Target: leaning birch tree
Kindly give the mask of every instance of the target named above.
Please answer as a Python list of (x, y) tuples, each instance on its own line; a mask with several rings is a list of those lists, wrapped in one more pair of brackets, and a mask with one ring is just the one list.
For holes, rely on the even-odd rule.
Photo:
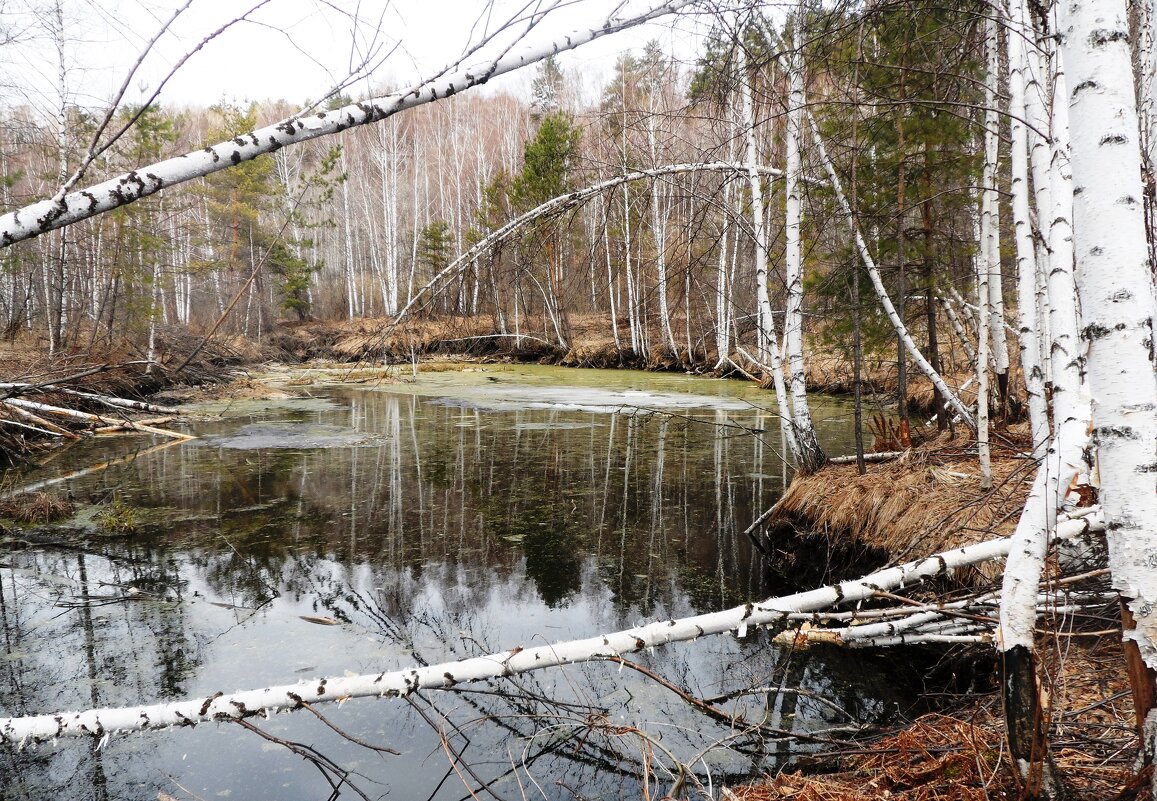
[[(522, 47), (506, 46), (500, 55), (482, 63), (466, 65), (461, 61), (442, 69), (433, 77), (401, 91), (348, 104), (334, 110), (303, 113), (216, 144), (131, 171), (83, 189), (59, 192), (53, 196), (0, 216), (0, 249), (132, 203), (168, 187), (223, 170), (285, 147), (385, 119), (404, 110), (443, 99), (539, 61), (606, 36), (673, 13), (691, 4), (694, 0), (658, 0), (630, 17), (609, 16), (603, 23), (573, 31), (550, 42)], [(471, 50), (471, 54), (511, 31), (520, 39), (540, 25), (545, 15), (560, 3), (554, 2), (545, 10), (514, 18)]]

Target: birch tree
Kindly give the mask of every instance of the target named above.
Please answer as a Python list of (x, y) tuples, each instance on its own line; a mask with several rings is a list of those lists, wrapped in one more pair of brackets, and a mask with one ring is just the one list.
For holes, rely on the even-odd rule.
[(1153, 569), (1157, 545), (1157, 493), (1154, 486), (1155, 448), (1157, 441), (1157, 381), (1152, 362), (1154, 298), (1144, 215), (1138, 116), (1133, 84), (1127, 11), (1125, 0), (1072, 0), (1059, 6), (1058, 31), (1067, 80), (1071, 127), (1073, 191), (1073, 238), (1083, 325), (1082, 336), (1087, 345), (1087, 379), (1092, 400), (1093, 436), (1097, 449), (1113, 586), (1122, 593), (1125, 647), (1131, 658), (1134, 700), (1148, 757), (1151, 761), (1157, 717), (1154, 711), (1154, 670), (1157, 666), (1157, 570)]
[[(507, 47), (502, 54), (486, 62), (466, 67), (461, 61), (440, 71), (432, 78), (398, 92), (353, 103), (334, 110), (295, 115), (278, 122), (195, 151), (137, 169), (89, 187), (37, 202), (0, 216), (0, 248), (58, 229), (132, 202), (166, 188), (231, 167), (284, 147), (382, 120), (404, 110), (437, 101), (556, 54), (674, 12), (690, 4), (693, 0), (660, 0), (631, 17), (607, 19), (604, 24), (577, 30), (544, 45)], [(544, 11), (525, 20), (515, 19), (500, 27), (502, 34), (512, 30), (520, 38), (540, 24)], [(485, 42), (494, 41), (493, 34)]]
[[(1029, 85), (1037, 86), (1030, 69), (1030, 48), (1035, 46), (1035, 37), (1023, 3), (1014, 1), (1011, 5), (1009, 26), (1006, 37), (1009, 66), (1009, 107), (1012, 213), (1016, 251), (1018, 302), (1018, 337), (1030, 419), (1030, 429), (1034, 451), (1042, 450), (1049, 434), (1043, 370), (1038, 336), (1037, 289), (1037, 255), (1033, 238), (1030, 201), (1029, 126), (1041, 125), (1043, 115), (1038, 112), (1038, 98), (1026, 99)], [(1028, 109), (1030, 105), (1034, 109), (1030, 118)]]
[[(799, 468), (807, 474), (818, 469), (826, 459), (811, 418), (806, 391), (803, 327), (803, 267), (801, 247), (801, 224), (802, 220), (801, 179), (802, 120), (804, 109), (804, 69), (801, 37), (797, 31), (797, 47), (786, 57), (789, 85), (788, 107), (786, 131), (785, 178), (785, 271), (787, 286), (787, 298), (784, 321), (785, 345), (790, 368), (792, 411)], [(796, 28), (803, 25), (802, 5), (797, 8)]]
[(757, 170), (758, 158), (753, 94), (744, 45), (740, 44), (736, 49), (737, 70), (744, 122), (744, 132), (748, 170), (748, 181), (751, 194), (751, 221), (754, 243), (754, 261), (757, 292), (757, 313), (760, 356), (768, 362), (775, 392), (777, 408), (790, 451), (798, 456), (800, 451), (796, 436), (795, 424), (785, 382), (768, 287), (768, 239), (762, 189), (762, 179)]

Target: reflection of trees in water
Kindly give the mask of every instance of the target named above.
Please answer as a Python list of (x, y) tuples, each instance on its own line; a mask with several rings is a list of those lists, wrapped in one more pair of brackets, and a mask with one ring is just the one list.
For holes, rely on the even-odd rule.
[(242, 451), (202, 446), (188, 448), (182, 457), (164, 456), (169, 475), (155, 477), (156, 464), (137, 465), (148, 485), (137, 497), (151, 505), (174, 507), (191, 519), (166, 535), (195, 543), (206, 579), (214, 590), (242, 605), (258, 606), (277, 592), (293, 592), (281, 567), (287, 559), (314, 556), (407, 570), (417, 580), (435, 563), (462, 568), (477, 603), (521, 564), (549, 605), (564, 604), (579, 591), (578, 571), (582, 557), (593, 553), (620, 616), (645, 615), (670, 602), (682, 583), (690, 589), (698, 609), (716, 608), (758, 591), (760, 572), (749, 542), (736, 536), (779, 489), (764, 476), (766, 454), (757, 436), (737, 436), (728, 412), (716, 412), (714, 420), (690, 421), (656, 415), (599, 414), (542, 410), (481, 413), (408, 396), (383, 393), (352, 393), (342, 398), (348, 409), (313, 413), (303, 424), (346, 424), (381, 435), (380, 445), (303, 451)]
[[(113, 542), (98, 553), (79, 549), (10, 551), (0, 575), (0, 624), (3, 628), (2, 714), (33, 714), (61, 708), (84, 708), (131, 703), (140, 699), (184, 697), (187, 680), (200, 665), (206, 638), (192, 629), (181, 597), (183, 585), (178, 562), (145, 546)], [(117, 796), (106, 768), (105, 751), (87, 743), (83, 747), (0, 753), (0, 785), (5, 799), (76, 798), (98, 801)], [(140, 742), (136, 747), (148, 753), (153, 747)], [(134, 780), (150, 783), (134, 773)]]
[[(368, 636), (430, 662), (512, 646), (630, 625), (645, 619), (719, 608), (762, 593), (759, 563), (742, 531), (779, 487), (775, 457), (756, 437), (737, 434), (729, 413), (717, 412), (710, 424), (654, 415), (593, 414), (529, 411), (480, 414), (407, 396), (367, 393), (348, 395), (348, 410), (309, 414), (304, 423), (343, 424), (382, 435), (373, 446), (302, 451), (239, 451), (200, 445), (173, 450), (92, 479), (93, 492), (121, 485), (130, 501), (164, 509), (170, 524), (151, 528), (126, 547), (138, 560), (86, 568), (89, 584), (111, 574), (183, 594), (181, 580), (195, 580), (216, 599), (242, 606), (324, 615), (347, 625), (332, 630), (337, 643)], [(635, 790), (641, 759), (671, 771), (720, 738), (727, 746), (709, 759), (715, 771), (740, 776), (767, 766), (775, 754), (773, 729), (830, 723), (805, 707), (790, 718), (779, 693), (740, 693), (741, 689), (803, 682), (821, 688), (825, 672), (787, 675), (776, 653), (754, 635), (752, 643), (719, 639), (634, 657), (692, 695), (719, 699), (718, 707), (744, 716), (743, 727), (703, 721), (682, 699), (610, 664), (575, 667), (414, 700), (481, 775), (509, 783), (545, 775), (575, 789)], [(23, 690), (32, 676), (50, 675), (47, 686), (102, 687), (101, 703), (183, 694), (204, 647), (181, 603), (163, 609), (123, 603), (111, 608), (89, 605), (90, 626), (75, 609), (69, 634), (30, 664), (0, 667), (8, 685), (21, 687), (19, 712), (59, 707), (49, 690)], [(439, 749), (438, 738), (416, 709), (365, 702), (341, 710), (353, 732), (382, 732), (383, 745), (402, 732), (426, 749)], [(14, 644), (45, 609), (17, 608), (11, 577), (0, 571), (0, 619)], [(75, 555), (31, 554), (50, 573), (77, 573)], [(291, 719), (266, 724), (282, 734), (314, 730)], [(574, 630), (535, 630), (542, 620), (565, 621)], [(92, 757), (78, 756), (93, 784)], [(325, 739), (338, 755), (344, 745)], [(762, 425), (754, 412), (747, 425)]]

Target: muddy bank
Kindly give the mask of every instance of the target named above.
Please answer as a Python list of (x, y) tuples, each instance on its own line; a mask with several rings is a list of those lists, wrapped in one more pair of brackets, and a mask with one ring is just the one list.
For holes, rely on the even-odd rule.
[[(251, 358), (299, 363), (314, 360), (377, 364), (401, 364), (436, 356), (487, 360), (527, 362), (576, 367), (685, 372), (758, 381), (769, 389), (772, 381), (764, 368), (740, 352), (721, 364), (715, 349), (702, 343), (675, 353), (653, 342), (644, 355), (630, 348), (629, 332), (621, 329), (617, 339), (612, 335), (610, 319), (603, 315), (572, 315), (570, 323), (570, 341), (566, 348), (535, 334), (497, 334), (494, 321), (488, 317), (450, 317), (404, 320), (394, 328), (390, 319), (372, 318), (335, 322), (308, 322), (282, 325), (252, 346)], [(815, 336), (808, 342), (807, 377), (809, 391), (830, 394), (851, 394), (855, 388), (850, 355)], [(899, 385), (894, 357), (868, 353), (863, 358), (861, 381), (866, 404), (878, 407), (893, 402)], [(908, 389), (909, 407), (916, 412), (931, 410), (935, 400), (931, 385), (911, 367)], [(960, 388), (967, 383), (970, 372), (966, 356), (949, 347), (942, 355), (947, 383)], [(961, 398), (967, 403), (975, 403), (974, 391), (961, 389)]]

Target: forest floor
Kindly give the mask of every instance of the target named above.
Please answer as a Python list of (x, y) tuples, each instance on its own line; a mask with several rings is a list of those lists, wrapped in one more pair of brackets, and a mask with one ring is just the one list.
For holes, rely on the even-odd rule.
[[(6, 380), (45, 384), (61, 383), (90, 392), (134, 398), (155, 397), (178, 403), (217, 397), (263, 398), (296, 394), (292, 379), (272, 385), (257, 374), (268, 363), (326, 363), (347, 378), (359, 370), (380, 379), (385, 364), (400, 366), (421, 361), (428, 371), (449, 360), (528, 361), (590, 367), (627, 367), (744, 376), (757, 366), (735, 365), (716, 371), (713, 354), (663, 354), (644, 359), (615, 345), (604, 317), (571, 319), (572, 347), (565, 351), (540, 340), (493, 337), (490, 319), (415, 320), (391, 332), (382, 320), (296, 324), (278, 328), (256, 342), (237, 338), (206, 342), (183, 332), (161, 332), (164, 369), (148, 371), (140, 350), (128, 345), (47, 358), (39, 345), (9, 344), (0, 349), (0, 373)], [(869, 465), (867, 474), (859, 477), (855, 465), (832, 465), (792, 484), (764, 529), (765, 537), (787, 529), (809, 532), (801, 543), (831, 555), (842, 551), (853, 568), (857, 552), (872, 549), (876, 560), (899, 561), (1012, 532), (1033, 476), (1033, 463), (1024, 457), (1024, 433), (1016, 425), (994, 431), (995, 490), (981, 493), (974, 442), (964, 436), (930, 433), (900, 458)], [(969, 687), (928, 686), (937, 710), (872, 744), (849, 744), (848, 749), (747, 787), (732, 788), (726, 797), (754, 801), (776, 798), (816, 801), (971, 799), (1022, 797), (1003, 749), (1003, 721), (992, 647), (976, 646), (966, 654), (972, 676), (988, 661), (988, 681)], [(1078, 799), (1147, 798), (1147, 791), (1132, 773), (1136, 738), (1114, 607), (1102, 618), (1063, 628), (1051, 625), (1040, 632), (1046, 684), (1053, 702), (1052, 737), (1058, 764)], [(809, 385), (818, 391), (847, 392), (851, 387), (849, 358), (840, 349), (820, 346), (810, 362)], [(897, 389), (893, 362), (876, 356), (864, 362), (865, 393), (877, 403)], [(34, 444), (12, 431), (0, 429), (0, 447), (16, 455), (33, 453)], [(891, 426), (882, 415), (875, 424), (878, 449), (891, 448)], [(908, 391), (913, 404), (927, 409), (932, 393), (919, 380)], [(981, 569), (960, 579), (978, 586), (990, 585), (1000, 577)], [(798, 564), (778, 566), (800, 580)], [(830, 575), (804, 577), (822, 584)], [(959, 364), (958, 354), (947, 354), (947, 362)]]

